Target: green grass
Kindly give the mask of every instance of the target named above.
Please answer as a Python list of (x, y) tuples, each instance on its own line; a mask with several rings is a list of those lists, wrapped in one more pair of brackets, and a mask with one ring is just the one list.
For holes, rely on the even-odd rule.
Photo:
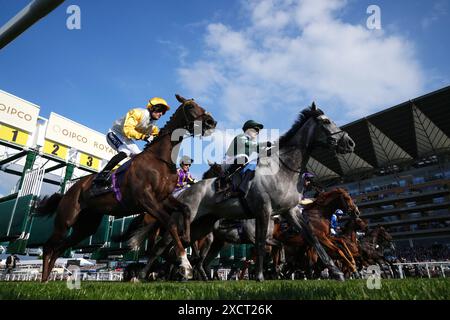
[(304, 281), (300, 280), (292, 281), (268, 281), (261, 283), (250, 281), (225, 281), (180, 283), (174, 282), (128, 283), (82, 282), (80, 290), (69, 290), (64, 282), (51, 282), (44, 284), (33, 282), (0, 282), (0, 300), (23, 299), (97, 299), (154, 300), (222, 299), (243, 300), (247, 299), (258, 300), (270, 300), (281, 299), (285, 300), (300, 299), (346, 299), (357, 300), (386, 299), (391, 300), (408, 299), (450, 299), (450, 279), (435, 279), (382, 280), (382, 289), (368, 290), (365, 280), (350, 280), (343, 283), (332, 281)]

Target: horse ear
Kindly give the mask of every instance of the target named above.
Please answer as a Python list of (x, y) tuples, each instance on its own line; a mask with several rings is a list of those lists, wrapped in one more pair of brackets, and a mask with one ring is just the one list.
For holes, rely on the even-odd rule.
[(181, 103), (185, 103), (186, 101), (187, 100), (183, 97), (177, 94), (175, 96), (177, 100)]
[(317, 108), (315, 102), (313, 101), (311, 106), (311, 110), (316, 111), (317, 111)]
[(209, 166), (213, 166), (215, 164), (208, 159), (207, 160), (207, 161), (207, 162)]

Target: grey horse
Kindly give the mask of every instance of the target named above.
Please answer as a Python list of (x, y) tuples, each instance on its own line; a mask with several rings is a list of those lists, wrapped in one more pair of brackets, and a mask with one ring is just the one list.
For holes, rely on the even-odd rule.
[[(258, 281), (263, 281), (263, 262), (267, 231), (270, 217), (279, 214), (283, 217), (300, 232), (304, 234), (307, 241), (314, 247), (323, 263), (331, 272), (332, 276), (340, 280), (344, 279), (342, 272), (336, 267), (317, 239), (312, 233), (307, 220), (302, 214), (297, 205), (303, 190), (300, 177), (302, 172), (305, 168), (311, 152), (318, 147), (329, 148), (338, 153), (344, 154), (353, 152), (355, 145), (354, 141), (318, 108), (314, 104), (301, 112), (298, 119), (287, 133), (275, 142), (270, 154), (260, 155), (254, 176), (245, 199), (232, 198), (218, 203), (218, 195), (215, 189), (214, 179), (203, 180), (186, 190), (178, 197), (179, 201), (188, 207), (191, 218), (190, 238), (191, 242), (201, 239), (211, 232), (216, 221), (220, 219), (256, 219), (256, 245), (257, 255), (256, 268)], [(145, 277), (152, 264), (171, 241), (170, 236), (165, 236), (154, 248), (146, 266), (141, 272)], [(144, 226), (134, 234), (129, 243), (136, 247), (145, 237), (147, 230)]]

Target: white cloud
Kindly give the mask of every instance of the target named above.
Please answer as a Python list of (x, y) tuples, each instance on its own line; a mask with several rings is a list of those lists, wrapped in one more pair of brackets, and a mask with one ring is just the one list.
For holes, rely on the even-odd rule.
[[(276, 112), (287, 110), (290, 116), (301, 107), (315, 100), (329, 113), (336, 115), (339, 122), (352, 120), (423, 93), (425, 74), (416, 58), (414, 45), (399, 35), (389, 35), (382, 31), (369, 30), (363, 25), (352, 25), (341, 20), (339, 15), (348, 3), (342, 0), (305, 0), (301, 1), (287, 0), (281, 1), (264, 0), (245, 2), (242, 7), (248, 17), (247, 25), (238, 29), (219, 23), (209, 24), (204, 35), (205, 54), (189, 66), (179, 69), (181, 83), (192, 95), (225, 109), (226, 122), (235, 126), (240, 125), (243, 120), (256, 117), (260, 120), (268, 120)], [(362, 17), (367, 13), (361, 12)]]
[(421, 20), (421, 24), (423, 29), (426, 29), (436, 22), (441, 18), (447, 15), (448, 11), (448, 2), (444, 1), (439, 1), (435, 2), (431, 9), (431, 12)]

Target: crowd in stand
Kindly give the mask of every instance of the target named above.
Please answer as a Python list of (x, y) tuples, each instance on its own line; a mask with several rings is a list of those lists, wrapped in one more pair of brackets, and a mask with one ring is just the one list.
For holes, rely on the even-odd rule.
[(409, 247), (401, 248), (397, 248), (395, 254), (398, 262), (421, 262), (446, 261), (450, 261), (450, 249), (445, 245), (440, 244), (436, 244), (429, 247), (419, 246), (413, 248)]

